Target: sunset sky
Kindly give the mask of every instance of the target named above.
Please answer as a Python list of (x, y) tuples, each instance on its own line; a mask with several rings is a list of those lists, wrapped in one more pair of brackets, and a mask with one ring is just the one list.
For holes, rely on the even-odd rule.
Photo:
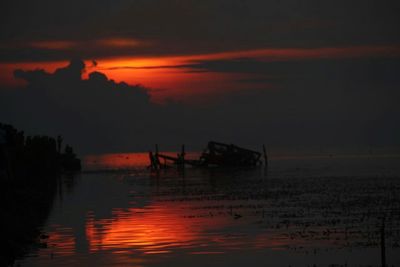
[(400, 3), (396, 1), (365, 1), (227, 0), (174, 0), (20, 1), (1, 1), (0, 8), (0, 120), (31, 132), (50, 134), (61, 133), (83, 153), (105, 152), (142, 151), (155, 142), (161, 142), (171, 146), (186, 142), (196, 148), (210, 139), (252, 145), (265, 142), (272, 146), (390, 146), (399, 146), (400, 89)]

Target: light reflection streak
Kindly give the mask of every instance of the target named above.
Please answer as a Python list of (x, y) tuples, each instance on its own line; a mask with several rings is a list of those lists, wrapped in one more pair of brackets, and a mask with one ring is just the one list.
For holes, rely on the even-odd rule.
[[(55, 225), (53, 226), (54, 230), (48, 233), (49, 237), (46, 241), (49, 248), (50, 248), (51, 252), (52, 255), (63, 256), (67, 256), (72, 255), (75, 253), (76, 249), (76, 243), (74, 233), (72, 228), (66, 228), (59, 226)], [(46, 251), (41, 251), (44, 252)]]
[(86, 232), (89, 242), (90, 251), (121, 249), (135, 249), (147, 253), (165, 253), (169, 252), (169, 248), (173, 248), (185, 246), (194, 246), (198, 243), (204, 242), (201, 238), (204, 233), (208, 228), (213, 227), (223, 226), (224, 222), (223, 218), (214, 220), (212, 225), (208, 222), (206, 218), (198, 218), (190, 220), (184, 218), (187, 211), (185, 205), (164, 203), (163, 205), (151, 205), (145, 208), (145, 212), (137, 213), (135, 209), (123, 210), (114, 210), (112, 220), (106, 219), (100, 219), (96, 220), (93, 216), (89, 214), (86, 225)]
[[(287, 239), (278, 240), (282, 231), (268, 232), (261, 232), (254, 234), (243, 232), (236, 235), (228, 234), (224, 229), (236, 229), (241, 232), (240, 228), (248, 224), (255, 218), (236, 220), (228, 212), (211, 215), (206, 211), (197, 209), (199, 205), (206, 207), (213, 205), (212, 201), (192, 201), (176, 202), (163, 201), (158, 203), (152, 203), (141, 209), (134, 208), (113, 210), (113, 219), (96, 219), (95, 214), (89, 212), (86, 222), (86, 233), (89, 244), (90, 253), (97, 253), (101, 251), (108, 251), (112, 252), (130, 251), (145, 254), (166, 254), (185, 249), (190, 254), (220, 254), (229, 251), (248, 249), (263, 249), (267, 248), (279, 250), (289, 245), (293, 245), (295, 241)], [(244, 213), (247, 211), (238, 211)]]
[[(365, 206), (365, 202), (357, 202), (354, 209), (342, 211), (343, 203), (354, 203), (354, 198), (361, 199), (366, 193), (376, 189), (377, 179), (354, 180), (342, 186), (342, 182), (350, 179), (330, 178), (295, 178), (285, 179), (274, 177), (263, 180), (253, 172), (243, 172), (237, 177), (216, 171), (205, 175), (205, 170), (187, 170), (185, 177), (167, 174), (156, 178), (140, 176), (134, 177), (127, 176), (122, 180), (101, 176), (109, 182), (98, 186), (111, 187), (117, 183), (129, 187), (124, 192), (129, 198), (123, 197), (123, 202), (110, 202), (112, 206), (94, 202), (86, 192), (93, 189), (92, 179), (98, 179), (97, 175), (87, 177), (87, 187), (83, 184), (81, 195), (70, 203), (74, 209), (84, 199), (89, 202), (79, 213), (79, 227), (68, 220), (58, 220), (69, 226), (51, 225), (49, 232), (49, 250), (40, 250), (40, 261), (49, 261), (48, 266), (53, 266), (49, 253), (60, 256), (63, 266), (76, 266), (76, 264), (64, 264), (69, 260), (74, 261), (101, 262), (105, 265), (131, 266), (135, 264), (142, 266), (150, 262), (162, 263), (196, 255), (214, 255), (226, 259), (232, 255), (241, 254), (251, 257), (257, 254), (288, 252), (292, 256), (292, 252), (307, 253), (314, 256), (316, 250), (334, 249), (330, 259), (335, 259), (338, 249), (346, 248), (350, 242), (350, 249), (371, 246), (366, 239), (366, 233), (374, 239), (376, 221), (372, 214), (368, 219), (365, 215), (372, 210), (381, 210), (380, 206)], [(338, 192), (343, 190), (344, 186), (350, 186), (350, 190), (337, 201)], [(114, 198), (119, 191), (106, 191), (103, 198)], [(322, 180), (329, 185), (329, 191), (321, 190), (321, 185), (316, 182)], [(389, 190), (385, 189), (374, 193), (386, 197)], [(356, 188), (366, 186), (358, 193)], [(239, 219), (235, 218), (235, 214), (242, 215)], [(338, 211), (342, 212), (338, 220)], [(210, 259), (207, 256), (197, 258)]]

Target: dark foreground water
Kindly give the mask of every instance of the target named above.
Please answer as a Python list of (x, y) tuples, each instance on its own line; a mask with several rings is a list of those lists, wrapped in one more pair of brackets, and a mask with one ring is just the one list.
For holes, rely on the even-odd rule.
[(187, 169), (183, 172), (171, 170), (151, 173), (144, 169), (146, 154), (119, 154), (115, 155), (92, 156), (86, 158), (86, 171), (73, 179), (66, 179), (59, 189), (59, 194), (44, 230), (48, 235), (47, 248), (33, 249), (32, 253), (15, 264), (22, 266), (349, 266), (381, 266), (381, 226), (385, 217), (385, 233), (386, 255), (388, 266), (400, 266), (400, 158), (395, 156), (304, 157), (272, 159), (268, 170), (261, 168), (245, 170), (203, 169)]

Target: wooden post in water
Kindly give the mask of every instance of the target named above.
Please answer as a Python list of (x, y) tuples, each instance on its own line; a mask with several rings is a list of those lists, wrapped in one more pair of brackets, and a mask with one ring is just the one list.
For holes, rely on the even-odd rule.
[(385, 244), (385, 217), (382, 218), (381, 233), (381, 255), (382, 267), (386, 267), (386, 261)]
[(265, 166), (268, 166), (268, 157), (266, 152), (266, 148), (264, 144), (263, 145), (263, 150), (264, 160)]
[(179, 168), (180, 168), (184, 169), (185, 165), (185, 145), (183, 144), (181, 148), (181, 153), (179, 159)]
[(155, 161), (156, 169), (157, 169), (161, 167), (161, 165), (159, 161), (159, 156), (158, 158), (159, 154), (159, 151), (158, 144), (155, 144)]
[(154, 159), (152, 151), (149, 151), (150, 166), (150, 169), (153, 170), (155, 169), (155, 166)]

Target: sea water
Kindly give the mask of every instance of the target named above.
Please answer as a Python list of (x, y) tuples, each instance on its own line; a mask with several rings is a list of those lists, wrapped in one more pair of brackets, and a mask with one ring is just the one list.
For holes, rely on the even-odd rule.
[(345, 155), (279, 157), (271, 158), (267, 167), (227, 169), (219, 168), (203, 169), (199, 168), (171, 169), (154, 172), (147, 169), (148, 162), (146, 153), (128, 153), (87, 156), (84, 161), (84, 172), (78, 175), (64, 177), (50, 215), (42, 230), (48, 235), (44, 246), (32, 248), (31, 253), (15, 264), (21, 266), (381, 266), (382, 228), (384, 233), (386, 263), (390, 266), (400, 266), (400, 157), (395, 155)]

